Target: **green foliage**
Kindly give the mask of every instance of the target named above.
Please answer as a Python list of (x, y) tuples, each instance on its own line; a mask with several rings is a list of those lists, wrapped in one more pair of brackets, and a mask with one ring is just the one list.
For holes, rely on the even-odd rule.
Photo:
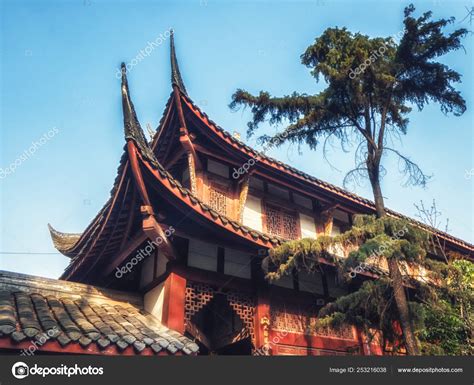
[(386, 137), (388, 133), (406, 134), (412, 105), (416, 105), (421, 111), (428, 102), (437, 102), (444, 113), (462, 114), (466, 108), (465, 101), (453, 85), (461, 80), (461, 75), (436, 59), (461, 47), (461, 40), (468, 32), (464, 29), (459, 29), (447, 35), (442, 32), (454, 19), (431, 20), (432, 12), (427, 12), (417, 18), (412, 16), (416, 8), (411, 5), (405, 9), (404, 27), (400, 41), (387, 37), (371, 37), (358, 33), (352, 33), (345, 28), (327, 28), (301, 56), (301, 63), (308, 67), (317, 83), (322, 76), (328, 87), (314, 96), (295, 92), (281, 97), (274, 97), (262, 90), (257, 96), (239, 88), (233, 95), (230, 107), (235, 110), (241, 106), (250, 107), (253, 117), (248, 124), (248, 136), (254, 134), (260, 124), (268, 119), (270, 124), (286, 124), (286, 128), (275, 136), (261, 135), (262, 142), (270, 141), (278, 146), (287, 141), (300, 144), (305, 143), (313, 150), (324, 140), (332, 137), (340, 140), (343, 148), (353, 144), (357, 145), (356, 156), (356, 166), (347, 176), (346, 181), (369, 175), (372, 181), (378, 181), (383, 170), (381, 163), (382, 155), (390, 153), (401, 158), (403, 171), (407, 176), (406, 184), (425, 185), (429, 178), (416, 164), (395, 149), (386, 146)]
[[(474, 264), (465, 260), (455, 260), (448, 264), (426, 258), (426, 250), (429, 246), (429, 236), (427, 231), (414, 226), (407, 220), (388, 217), (377, 218), (369, 215), (356, 215), (351, 229), (335, 237), (321, 236), (316, 239), (304, 239), (287, 242), (270, 251), (269, 259), (273, 267), (266, 278), (273, 281), (294, 270), (315, 271), (323, 259), (335, 263), (341, 273), (350, 279), (347, 273), (362, 263), (374, 262), (373, 258), (395, 258), (424, 265), (430, 269), (432, 277), (438, 281), (436, 286), (412, 280), (414, 301), (409, 302), (410, 317), (413, 328), (421, 347), (422, 354), (433, 355), (461, 355), (474, 354), (473, 344), (474, 274)], [(399, 317), (390, 280), (383, 275), (375, 281), (365, 281), (359, 289), (328, 304), (320, 312), (320, 318), (316, 326), (338, 328), (348, 324), (357, 326), (370, 337), (375, 336), (374, 331), (381, 331), (385, 341), (395, 345), (403, 339), (396, 326)], [(354, 248), (345, 259), (333, 256), (334, 248), (339, 246)]]
[[(395, 258), (411, 262), (423, 260), (428, 239), (426, 231), (419, 229), (406, 220), (385, 216), (379, 219), (372, 215), (355, 215), (353, 226), (347, 231), (334, 237), (326, 236), (320, 236), (315, 239), (304, 239), (287, 242), (278, 247), (271, 250), (269, 257), (273, 266), (278, 267), (267, 274), (267, 278), (271, 280), (279, 279), (282, 275), (289, 274), (291, 270), (303, 268), (309, 271), (314, 271), (322, 258), (339, 264), (344, 272), (364, 262), (371, 257)], [(339, 247), (356, 249), (349, 253), (348, 258), (340, 259), (334, 257), (334, 250)]]
[(460, 355), (473, 354), (472, 346), (469, 343), (469, 331), (466, 326), (464, 321), (457, 308), (445, 300), (440, 300), (435, 303), (431, 302), (427, 304), (422, 305), (425, 311), (425, 316), (423, 322), (424, 327), (420, 330), (419, 337), (421, 343), (422, 353), (426, 355)]
[[(398, 311), (393, 296), (393, 290), (388, 281), (381, 279), (376, 281), (365, 281), (358, 290), (345, 296), (340, 297), (334, 302), (329, 304), (322, 308), (319, 314), (321, 317), (318, 324), (322, 326), (329, 326), (336, 329), (348, 324), (357, 326), (361, 330), (370, 338), (374, 337), (376, 331), (381, 331), (385, 341), (394, 344), (402, 338), (401, 334), (397, 333), (398, 329), (394, 326), (398, 319)], [(412, 323), (416, 329), (421, 329), (423, 323), (424, 311), (419, 303), (414, 302), (410, 302), (409, 305), (412, 316)]]
[(420, 335), (421, 345), (425, 354), (460, 355), (474, 355), (474, 332), (473, 328), (474, 322), (474, 264), (466, 260), (455, 260), (440, 272), (444, 275), (440, 287), (431, 288), (428, 298), (424, 302), (426, 312), (425, 327)]
[(266, 277), (270, 280), (276, 280), (296, 269), (304, 269), (311, 272), (319, 265), (319, 259), (322, 258), (329, 261), (334, 260), (329, 251), (330, 246), (334, 244), (333, 238), (329, 236), (321, 236), (316, 239), (310, 238), (304, 238), (300, 240), (289, 241), (276, 248), (270, 250), (269, 255), (270, 264), (277, 267), (268, 272)]
[[(447, 266), (448, 275), (441, 281), (439, 286), (421, 286), (415, 287), (418, 302), (409, 302), (411, 320), (415, 334), (419, 341), (422, 354), (427, 355), (474, 355), (473, 333), (474, 279), (474, 264), (468, 261), (463, 260), (454, 262)], [(391, 285), (382, 277), (376, 281), (365, 281), (357, 291), (341, 297), (321, 309), (319, 325), (340, 328), (346, 324), (355, 325), (365, 332), (369, 337), (373, 337), (375, 329), (381, 331), (385, 342), (395, 343), (401, 341), (402, 337), (394, 326), (398, 321), (398, 313), (393, 297), (393, 291)]]

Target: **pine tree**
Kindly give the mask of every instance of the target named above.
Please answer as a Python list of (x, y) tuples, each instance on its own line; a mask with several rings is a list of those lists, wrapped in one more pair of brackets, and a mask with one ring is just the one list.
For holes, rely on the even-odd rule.
[[(387, 134), (406, 134), (409, 121), (407, 117), (414, 104), (420, 111), (430, 102), (438, 103), (443, 113), (452, 113), (456, 116), (461, 115), (466, 109), (465, 101), (452, 84), (461, 81), (461, 75), (447, 66), (437, 61), (438, 58), (461, 47), (461, 40), (468, 32), (463, 28), (447, 34), (442, 33), (445, 27), (454, 22), (454, 18), (432, 20), (432, 12), (426, 12), (416, 19), (413, 15), (415, 7), (411, 5), (404, 10), (404, 28), (401, 40), (397, 42), (393, 37), (373, 38), (357, 33), (351, 33), (345, 28), (329, 28), (308, 47), (301, 57), (301, 62), (310, 69), (317, 82), (322, 75), (328, 87), (316, 95), (296, 93), (280, 97), (273, 97), (267, 92), (262, 91), (256, 96), (240, 89), (234, 93), (230, 107), (236, 109), (241, 106), (250, 107), (253, 116), (248, 125), (248, 135), (252, 135), (268, 117), (271, 124), (288, 122), (287, 127), (275, 136), (262, 135), (261, 140), (280, 145), (287, 142), (308, 144), (313, 151), (323, 140), (333, 136), (345, 144), (357, 138), (356, 165), (346, 176), (345, 181), (366, 175), (371, 182), (377, 217), (381, 219), (387, 216), (381, 186), (381, 178), (385, 171), (382, 162), (384, 156), (390, 153), (399, 156), (405, 167), (406, 184), (425, 185), (429, 179), (415, 163), (387, 144)], [(408, 355), (416, 355), (420, 352), (413, 330), (412, 318), (397, 257), (387, 257), (391, 287)]]

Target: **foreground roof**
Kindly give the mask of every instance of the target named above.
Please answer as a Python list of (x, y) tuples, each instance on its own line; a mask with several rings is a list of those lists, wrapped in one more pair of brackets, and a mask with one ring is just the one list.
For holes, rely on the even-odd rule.
[(0, 271), (0, 348), (29, 351), (35, 345), (39, 350), (64, 353), (121, 355), (186, 354), (195, 354), (199, 347), (188, 338), (164, 326), (152, 315), (144, 311), (141, 297), (134, 294), (99, 288), (93, 286), (32, 276), (4, 271)]

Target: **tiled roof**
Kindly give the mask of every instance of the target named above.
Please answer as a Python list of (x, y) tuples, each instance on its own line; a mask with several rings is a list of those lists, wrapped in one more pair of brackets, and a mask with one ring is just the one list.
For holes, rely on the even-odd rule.
[(52, 341), (56, 341), (66, 353), (71, 346), (81, 347), (85, 352), (92, 346), (100, 353), (113, 346), (119, 353), (130, 347), (135, 354), (166, 352), (170, 354), (180, 353), (193, 354), (197, 352), (198, 346), (188, 338), (163, 326), (155, 317), (143, 310), (141, 297), (132, 294), (99, 288), (92, 286), (65, 281), (48, 279), (8, 272), (0, 271), (0, 348), (7, 338), (13, 345), (28, 341), (39, 341), (46, 336)]
[[(271, 244), (275, 246), (284, 242), (284, 239), (279, 237), (274, 236), (252, 229), (234, 220), (223, 214), (219, 213), (192, 193), (188, 188), (183, 187), (179, 181), (177, 180), (155, 159), (146, 159), (151, 168), (157, 171), (157, 175), (163, 180), (167, 181), (173, 193), (178, 196), (183, 200), (189, 203), (191, 207), (202, 212), (212, 220), (226, 227), (231, 228), (236, 232), (245, 237), (248, 237), (253, 240)], [(144, 158), (143, 154), (139, 154)]]
[[(210, 119), (208, 115), (199, 108), (187, 94), (181, 93), (183, 100), (197, 116), (199, 116), (206, 124), (210, 128), (221, 137), (236, 148), (238, 148), (249, 156), (263, 160), (274, 167), (291, 175), (302, 179), (324, 190), (344, 198), (375, 211), (375, 203), (371, 200), (362, 197), (330, 183), (324, 181), (269, 156), (262, 152), (256, 150), (236, 138), (230, 133)], [(390, 209), (386, 209), (387, 213), (392, 216), (408, 220), (415, 225), (468, 250), (472, 253), (474, 250), (474, 245), (468, 242), (409, 217)], [(156, 135), (160, 134), (157, 131)]]
[(76, 244), (80, 237), (81, 237), (82, 233), (66, 233), (60, 232), (56, 230), (48, 223), (48, 228), (55, 247), (57, 249), (60, 251), (64, 251), (66, 252)]

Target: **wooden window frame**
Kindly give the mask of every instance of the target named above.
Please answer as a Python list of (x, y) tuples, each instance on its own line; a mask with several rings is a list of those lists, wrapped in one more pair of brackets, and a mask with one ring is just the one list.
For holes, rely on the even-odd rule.
[(270, 234), (267, 225), (267, 206), (270, 206), (274, 209), (278, 211), (283, 212), (294, 217), (296, 221), (296, 237), (293, 239), (301, 239), (301, 225), (299, 217), (299, 212), (296, 210), (283, 208), (272, 202), (266, 199), (261, 199), (262, 223), (262, 228), (263, 232), (271, 235), (275, 235), (284, 238), (284, 236), (275, 234)]

